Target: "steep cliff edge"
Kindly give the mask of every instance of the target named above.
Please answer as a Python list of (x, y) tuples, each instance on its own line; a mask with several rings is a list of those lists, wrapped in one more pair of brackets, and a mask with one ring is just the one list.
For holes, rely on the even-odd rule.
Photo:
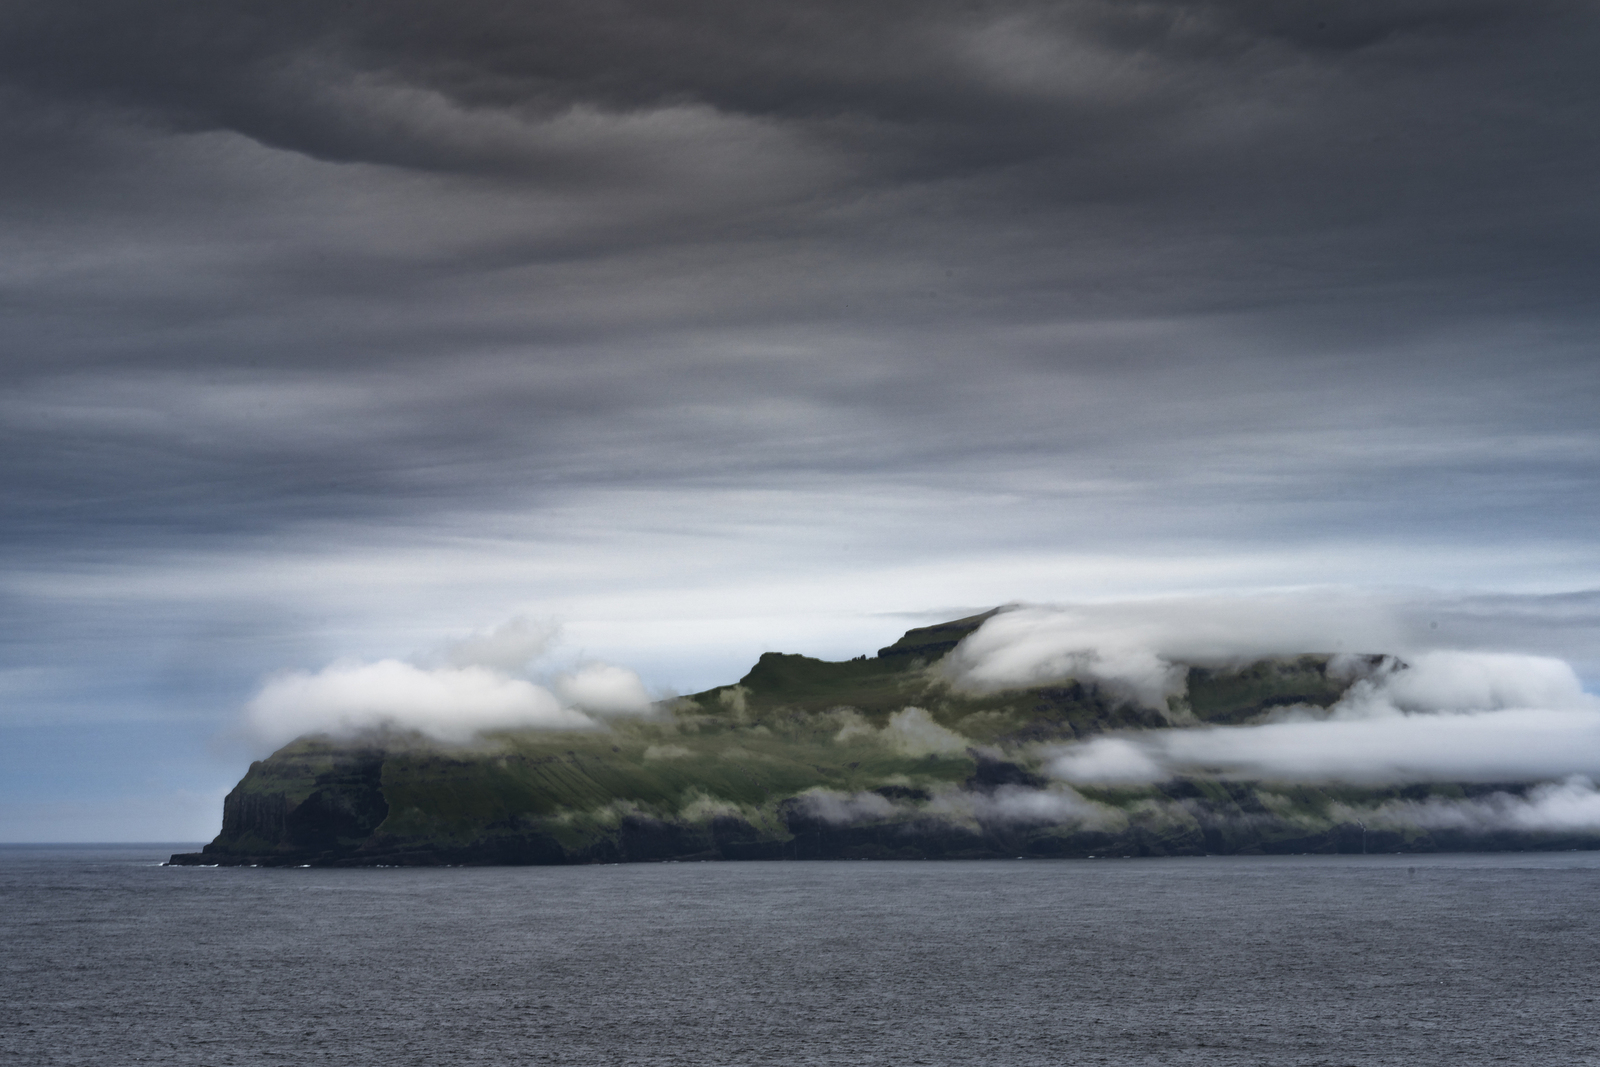
[(1343, 852), (1600, 846), (1593, 837), (1367, 828), (1351, 813), (1397, 800), (1456, 799), (1523, 786), (1437, 785), (1366, 789), (1180, 779), (1149, 786), (1066, 789), (1042, 773), (1050, 754), (1067, 742), (1110, 732), (1246, 723), (1289, 705), (1330, 706), (1351, 684), (1321, 654), (1222, 668), (1188, 667), (1186, 696), (1163, 710), (1141, 707), (1082, 682), (977, 695), (953, 688), (935, 664), (987, 618), (987, 614), (912, 630), (876, 655), (838, 662), (767, 652), (739, 682), (685, 698), (653, 720), (621, 721), (604, 730), (558, 733), (525, 731), (491, 735), (472, 748), (447, 748), (407, 735), (356, 742), (303, 737), (253, 765), (225, 801), (222, 833), (201, 852), (171, 857), (174, 864), (359, 866), (465, 864), (550, 864), (711, 859), (914, 858), (1174, 855), (1249, 852)]

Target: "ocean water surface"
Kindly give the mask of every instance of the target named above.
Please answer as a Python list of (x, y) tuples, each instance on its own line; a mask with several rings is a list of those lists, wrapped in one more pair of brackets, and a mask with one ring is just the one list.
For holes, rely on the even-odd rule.
[(1594, 853), (974, 862), (713, 863), (581, 867), (354, 870), (171, 868), (158, 865), (175, 847), (0, 847), (0, 1062), (33, 1065), (197, 1064), (1013, 1065), (1357, 1065), (1600, 1064), (1600, 856)]

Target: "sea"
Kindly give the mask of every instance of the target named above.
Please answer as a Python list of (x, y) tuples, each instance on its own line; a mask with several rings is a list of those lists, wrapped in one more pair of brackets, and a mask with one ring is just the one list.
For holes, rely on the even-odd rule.
[(991, 861), (677, 863), (549, 868), (291, 869), (163, 867), (165, 855), (193, 845), (13, 846), (0, 848), (0, 1063), (26, 1065), (663, 1065), (1355, 1065), (1600, 1065), (1600, 853)]

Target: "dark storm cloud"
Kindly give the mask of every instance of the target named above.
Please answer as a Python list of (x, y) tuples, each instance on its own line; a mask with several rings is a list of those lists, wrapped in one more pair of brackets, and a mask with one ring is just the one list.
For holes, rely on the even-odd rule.
[(27, 561), (264, 542), (304, 529), (423, 528), (497, 510), (526, 513), (609, 487), (733, 492), (754, 487), (1009, 494), (1023, 518), (988, 534), (997, 548), (1200, 541), (1271, 545), (1331, 538), (1506, 543), (1581, 539), (1596, 517), (1595, 271), (1593, 9), (1561, 3), (529, 3), (72, 3), (11, 3), (0, 16), (3, 302), (8, 327), (2, 456), (8, 553)]
[[(500, 240), (414, 250), (426, 266), (484, 270), (672, 246), (832, 240), (848, 250), (980, 264), (959, 286), (985, 306), (959, 314), (1119, 314), (1378, 302), (1472, 307), (1483, 300), (1547, 306), (1593, 274), (1593, 212), (1583, 201), (1595, 91), (1583, 74), (1594, 18), (1573, 5), (921, 4), (372, 4), (339, 5), (44, 4), (10, 8), (5, 67), (27, 106), (116, 108), (168, 131), (226, 131), (321, 160), (386, 166), (577, 195), (591, 210), (557, 234), (512, 217)], [(326, 272), (348, 287), (428, 280), (394, 277), (375, 250), (349, 250)], [(879, 314), (897, 320), (927, 312), (900, 291)], [(331, 281), (297, 258), (287, 265), (292, 285)], [(787, 178), (762, 162), (787, 147), (786, 170), (811, 171)], [(441, 189), (406, 194), (436, 208)], [(748, 181), (772, 195), (738, 196)]]

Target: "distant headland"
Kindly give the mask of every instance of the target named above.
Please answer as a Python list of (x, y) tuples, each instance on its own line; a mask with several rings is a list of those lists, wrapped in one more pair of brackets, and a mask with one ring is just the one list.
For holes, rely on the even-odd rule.
[(1327, 709), (1361, 679), (1345, 658), (1317, 652), (1229, 665), (1180, 665), (1180, 692), (1160, 708), (1096, 680), (1056, 679), (1050, 684), (984, 690), (962, 686), (944, 669), (950, 653), (994, 612), (913, 629), (872, 656), (834, 662), (767, 652), (739, 682), (661, 704), (653, 717), (613, 722), (601, 730), (493, 732), (471, 746), (445, 746), (414, 735), (300, 738), (253, 765), (225, 800), (222, 832), (203, 851), (172, 856), (176, 865), (342, 866), (503, 865), (766, 859), (925, 859), (1443, 851), (1600, 847), (1600, 833), (1414, 823), (1367, 814), (1525, 794), (1530, 784), (1425, 782), (1386, 786), (1242, 780), (1236, 775), (1183, 774), (1158, 781), (1065, 781), (1051, 770), (1062, 753), (1093, 739), (1260, 723), (1290, 708)]

